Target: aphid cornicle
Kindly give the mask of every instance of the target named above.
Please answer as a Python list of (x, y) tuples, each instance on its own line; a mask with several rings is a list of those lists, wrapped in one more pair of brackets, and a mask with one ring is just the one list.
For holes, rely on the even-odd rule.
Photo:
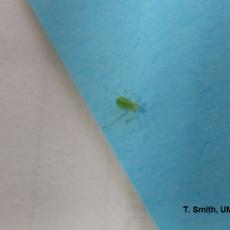
[(134, 111), (134, 112), (138, 111), (139, 107), (140, 107), (139, 104), (123, 96), (120, 96), (116, 98), (116, 104), (119, 108), (130, 111)]

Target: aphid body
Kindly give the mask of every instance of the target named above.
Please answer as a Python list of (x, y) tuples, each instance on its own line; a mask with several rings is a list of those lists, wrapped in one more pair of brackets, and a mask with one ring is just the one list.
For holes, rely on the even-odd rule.
[(120, 96), (116, 98), (116, 104), (119, 108), (129, 111), (137, 112), (138, 111), (140, 107), (139, 104), (123, 96)]

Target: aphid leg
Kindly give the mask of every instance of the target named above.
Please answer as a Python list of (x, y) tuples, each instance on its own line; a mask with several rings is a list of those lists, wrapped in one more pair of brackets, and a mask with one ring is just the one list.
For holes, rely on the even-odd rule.
[(139, 112), (137, 111), (133, 112), (135, 111), (131, 112), (133, 113), (134, 117), (126, 119), (126, 123), (127, 123), (137, 120), (135, 121), (139, 121)]
[(102, 126), (102, 130), (103, 129), (107, 128), (111, 126), (120, 120), (125, 116), (127, 115), (129, 111), (126, 111), (119, 116), (114, 119), (109, 123), (106, 125)]

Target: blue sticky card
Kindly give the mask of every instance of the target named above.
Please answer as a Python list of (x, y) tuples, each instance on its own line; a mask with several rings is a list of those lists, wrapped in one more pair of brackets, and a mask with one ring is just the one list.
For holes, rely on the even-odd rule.
[[(43, 27), (65, 65), (99, 125), (110, 143), (117, 157), (141, 198), (146, 208), (151, 214), (160, 230), (230, 230), (230, 214), (225, 206), (230, 206), (230, 18), (230, 0), (195, 0), (191, 1), (179, 0), (91, 0), (29, 0)], [(115, 101), (118, 96), (124, 96), (141, 105), (136, 112), (123, 110), (116, 105)]]

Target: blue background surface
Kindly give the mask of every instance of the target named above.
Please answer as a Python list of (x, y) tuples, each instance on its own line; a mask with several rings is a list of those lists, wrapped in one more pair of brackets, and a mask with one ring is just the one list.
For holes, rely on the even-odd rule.
[[(182, 205), (230, 205), (230, 16), (230, 0), (195, 0), (191, 1), (183, 0), (94, 0), (90, 1), (80, 0), (29, 0), (49, 37), (95, 117), (100, 127), (104, 127), (104, 133), (147, 208), (155, 220), (160, 230), (206, 230), (229, 230), (230, 214), (222, 214), (184, 215)], [(123, 113), (113, 102), (119, 95), (124, 95), (141, 104), (142, 109), (136, 114), (131, 112), (113, 124), (110, 123)]]

